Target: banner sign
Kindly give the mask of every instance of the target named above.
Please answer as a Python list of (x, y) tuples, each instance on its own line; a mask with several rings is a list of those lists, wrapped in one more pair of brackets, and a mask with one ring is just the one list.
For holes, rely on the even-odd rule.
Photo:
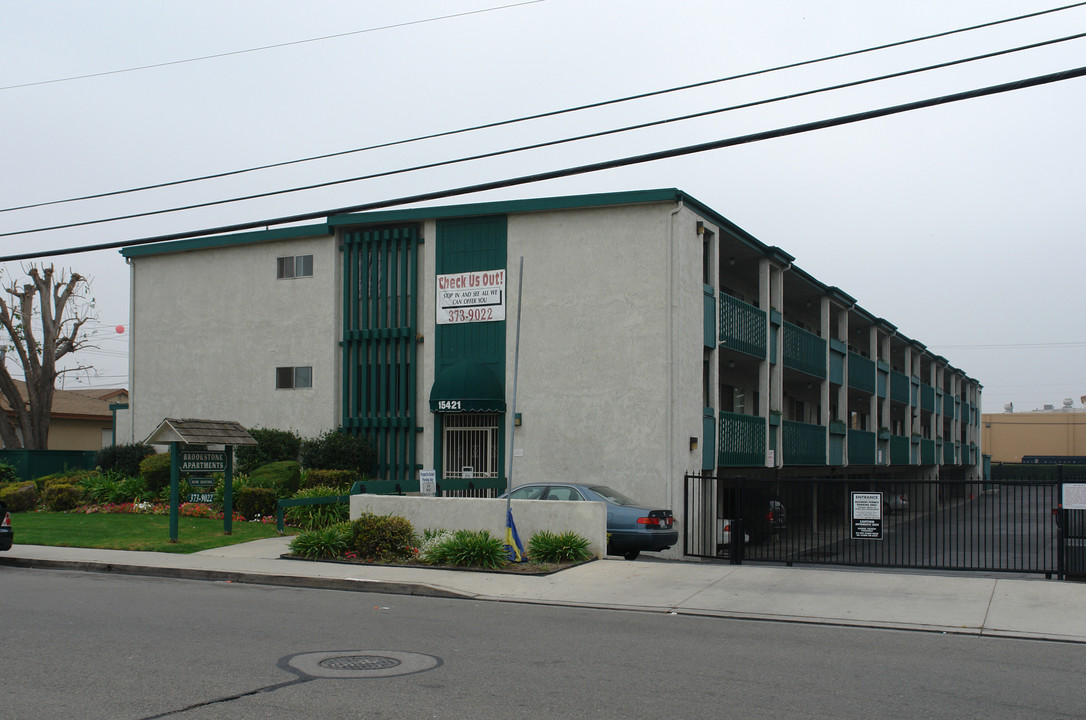
[(436, 324), (459, 324), (473, 322), (488, 322), (505, 320), (505, 305), (506, 271), (502, 269), (490, 271), (479, 271), (436, 276)]

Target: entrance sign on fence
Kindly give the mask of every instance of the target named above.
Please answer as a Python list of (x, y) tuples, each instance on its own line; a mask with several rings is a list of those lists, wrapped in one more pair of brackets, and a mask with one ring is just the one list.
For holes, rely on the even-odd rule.
[(1086, 484), (1082, 483), (1064, 483), (1063, 490), (1062, 505), (1065, 510), (1086, 510)]
[(882, 519), (882, 492), (854, 492), (851, 494), (852, 500), (852, 539), (872, 539), (881, 540), (883, 536)]

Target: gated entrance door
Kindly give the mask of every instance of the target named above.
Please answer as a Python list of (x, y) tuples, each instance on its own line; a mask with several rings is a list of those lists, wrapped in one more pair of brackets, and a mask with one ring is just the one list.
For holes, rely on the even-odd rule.
[(443, 415), (442, 477), (446, 479), (470, 480), (475, 479), (496, 479), (500, 477), (499, 450), (499, 431), (501, 415), (496, 413), (459, 413)]
[(707, 475), (686, 476), (686, 555), (727, 558), (734, 563), (754, 561), (929, 569), (1039, 573), (1050, 576), (1061, 572), (1061, 547), (1054, 509), (1058, 507), (1060, 483), (1052, 481), (1006, 480), (983, 483), (973, 480), (916, 481), (824, 478), (773, 480), (718, 479)]

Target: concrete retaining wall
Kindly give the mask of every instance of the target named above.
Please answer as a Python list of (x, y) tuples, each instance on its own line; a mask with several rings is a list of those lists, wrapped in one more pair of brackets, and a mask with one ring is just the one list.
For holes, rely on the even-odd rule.
[[(487, 530), (496, 537), (505, 538), (505, 499), (448, 498), (361, 494), (350, 496), (350, 519), (357, 519), (364, 512), (405, 517), (420, 534), (424, 529), (468, 530)], [(544, 501), (538, 500), (514, 500), (511, 507), (519, 536), (526, 547), (532, 535), (542, 530), (558, 533), (572, 531), (588, 539), (590, 552), (602, 558), (606, 551), (606, 505), (599, 502)]]

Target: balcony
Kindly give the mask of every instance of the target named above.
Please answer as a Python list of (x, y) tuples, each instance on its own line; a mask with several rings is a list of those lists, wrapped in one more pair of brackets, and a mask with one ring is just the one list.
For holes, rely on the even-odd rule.
[(942, 414), (948, 418), (952, 419), (956, 417), (955, 408), (956, 398), (952, 395), (948, 394), (943, 396), (943, 405)]
[(946, 442), (943, 447), (943, 456), (942, 460), (943, 464), (952, 465), (957, 464), (956, 453), (957, 445), (956, 443)]
[(848, 433), (848, 456), (850, 465), (874, 465), (876, 457), (876, 436), (874, 432), (850, 429)]
[(826, 427), (822, 426), (792, 421), (782, 421), (782, 444), (783, 464), (792, 465), (825, 465), (827, 445), (826, 438)]
[(910, 455), (910, 442), (908, 437), (893, 435), (890, 438), (890, 462), (894, 465), (906, 465), (911, 464)]
[(936, 464), (935, 442), (932, 440), (922, 439), (920, 443), (920, 465), (932, 465)]
[(910, 395), (910, 391), (909, 387), (910, 383), (908, 376), (892, 370), (890, 378), (890, 399), (894, 402), (905, 405), (909, 405)]
[(788, 368), (799, 371), (811, 376), (822, 379), (827, 377), (826, 361), (827, 345), (824, 339), (791, 323), (785, 322), (783, 326), (784, 366)]
[(721, 411), (719, 419), (720, 428), (718, 461), (720, 466), (743, 467), (764, 467), (766, 460), (766, 418)]
[(935, 408), (935, 390), (933, 386), (927, 385), (922, 383), (919, 387), (919, 405), (920, 409), (925, 411), (934, 412)]
[(722, 293), (720, 297), (720, 341), (723, 346), (762, 359), (766, 358), (767, 319), (764, 310)]
[(862, 391), (873, 394), (876, 388), (876, 380), (875, 363), (870, 359), (856, 353), (850, 352), (848, 356), (848, 378), (850, 387)]

